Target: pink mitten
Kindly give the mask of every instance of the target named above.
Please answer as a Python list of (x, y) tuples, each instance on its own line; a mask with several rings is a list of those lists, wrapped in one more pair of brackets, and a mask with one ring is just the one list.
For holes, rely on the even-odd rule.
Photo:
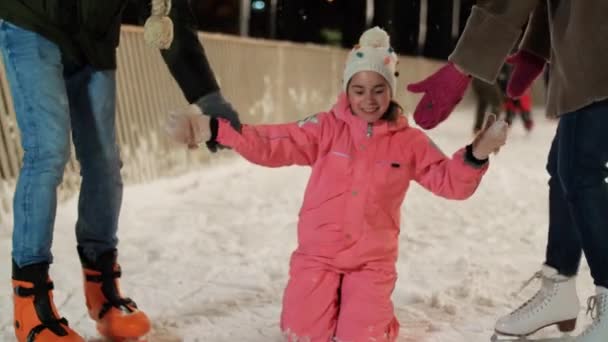
[(507, 94), (511, 97), (516, 98), (522, 96), (526, 90), (530, 87), (533, 82), (539, 75), (542, 72), (545, 65), (545, 60), (525, 50), (519, 50), (518, 52), (508, 57), (506, 61), (509, 64), (513, 65), (514, 67), (507, 85)]
[(419, 102), (414, 113), (414, 118), (417, 124), (425, 129), (429, 129), (433, 128), (443, 121), (450, 115), (454, 108), (461, 100), (470, 82), (470, 77), (458, 71), (452, 62), (451, 61), (425, 80), (416, 83), (410, 84), (406, 88), (413, 93), (426, 93)]

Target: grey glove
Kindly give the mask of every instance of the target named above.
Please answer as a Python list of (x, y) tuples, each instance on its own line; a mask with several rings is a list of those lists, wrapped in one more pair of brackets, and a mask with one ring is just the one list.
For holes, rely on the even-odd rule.
[[(225, 100), (220, 92), (216, 91), (203, 96), (194, 103), (200, 108), (204, 115), (207, 115), (213, 118), (222, 118), (228, 120), (234, 129), (240, 132), (241, 128), (240, 118), (238, 114), (229, 102)], [(207, 148), (212, 152), (217, 152), (217, 150), (227, 148), (216, 141), (214, 136), (212, 139), (206, 142)]]
[(241, 128), (240, 118), (238, 114), (229, 102), (224, 99), (221, 93), (218, 91), (207, 94), (198, 99), (194, 104), (198, 105), (204, 115), (221, 118), (228, 120), (233, 128), (240, 132)]

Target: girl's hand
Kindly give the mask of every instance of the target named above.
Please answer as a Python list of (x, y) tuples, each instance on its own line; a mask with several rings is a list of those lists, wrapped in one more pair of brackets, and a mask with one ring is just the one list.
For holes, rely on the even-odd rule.
[(489, 114), (488, 116), (483, 130), (477, 135), (472, 144), (472, 152), (475, 158), (482, 160), (487, 159), (491, 153), (497, 153), (502, 146), (505, 145), (508, 131), (508, 124), (502, 119), (497, 121), (495, 114)]
[(193, 104), (183, 109), (176, 111), (171, 111), (168, 116), (165, 125), (165, 131), (174, 141), (181, 144), (186, 144), (191, 149), (198, 148), (199, 145), (211, 139), (211, 135), (210, 120), (209, 116), (203, 115), (199, 107)]

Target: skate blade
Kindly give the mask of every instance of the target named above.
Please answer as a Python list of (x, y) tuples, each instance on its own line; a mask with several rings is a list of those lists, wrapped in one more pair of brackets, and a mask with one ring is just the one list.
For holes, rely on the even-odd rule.
[(114, 340), (116, 342), (149, 342), (149, 338), (147, 336), (143, 336), (138, 338), (118, 339)]
[(575, 340), (572, 336), (565, 334), (561, 337), (545, 338), (536, 338), (529, 336), (525, 336), (517, 337), (500, 335), (495, 333), (492, 336), (490, 340), (492, 342), (527, 342), (525, 341), (534, 342), (570, 342)]
[(151, 342), (153, 341), (146, 336), (141, 336), (143, 337), (135, 338), (116, 338), (104, 337), (102, 341), (105, 342)]

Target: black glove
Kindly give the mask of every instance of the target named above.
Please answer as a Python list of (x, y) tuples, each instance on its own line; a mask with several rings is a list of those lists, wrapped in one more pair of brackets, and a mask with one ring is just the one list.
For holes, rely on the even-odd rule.
[(217, 142), (217, 138), (219, 127), (219, 123), (216, 117), (211, 117), (209, 124), (211, 132), (211, 137), (206, 143), (207, 148), (213, 153), (217, 152), (219, 150), (226, 149), (230, 149), (229, 147), (222, 145)]
[[(228, 120), (234, 129), (240, 132), (241, 126), (239, 115), (229, 102), (224, 99), (221, 93), (219, 91), (208, 94), (198, 99), (195, 104), (199, 106), (204, 115), (208, 115), (214, 118), (219, 117)], [(218, 124), (217, 119), (212, 119), (209, 125), (215, 125), (215, 133), (212, 128), (212, 138), (206, 142), (207, 148), (214, 153), (218, 151), (218, 149), (225, 149), (229, 148), (220, 144), (216, 140), (217, 136)]]

